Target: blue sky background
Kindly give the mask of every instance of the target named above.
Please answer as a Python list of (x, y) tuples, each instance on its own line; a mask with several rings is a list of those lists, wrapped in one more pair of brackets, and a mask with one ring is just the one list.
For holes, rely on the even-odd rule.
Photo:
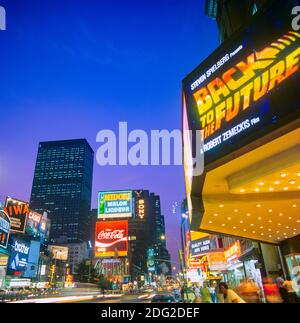
[[(96, 135), (100, 129), (117, 130), (119, 121), (127, 121), (129, 130), (140, 129), (147, 131), (154, 129), (181, 129), (181, 80), (219, 45), (216, 24), (204, 15), (205, 0), (176, 1), (164, 0), (154, 1), (116, 0), (112, 1), (80, 0), (76, 1), (66, 0), (26, 0), (0, 0), (0, 5), (5, 7), (7, 15), (7, 31), (0, 31), (0, 66), (1, 70), (0, 105), (1, 120), (0, 143), (0, 202), (8, 195), (29, 201), (36, 155), (39, 141), (81, 138), (86, 138), (96, 152), (99, 145), (96, 141)], [(99, 167), (95, 161), (93, 187), (93, 207), (96, 207), (97, 190), (141, 188), (150, 190), (161, 196), (162, 211), (166, 218), (168, 244), (173, 260), (177, 261), (179, 234), (180, 212), (173, 214), (172, 206), (175, 201), (181, 202), (185, 195), (183, 171), (182, 166), (155, 166), (141, 167), (121, 166)]]

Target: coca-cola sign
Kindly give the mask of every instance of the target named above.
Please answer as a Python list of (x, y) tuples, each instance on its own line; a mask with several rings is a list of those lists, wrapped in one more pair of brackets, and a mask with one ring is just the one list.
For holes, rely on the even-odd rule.
[(128, 221), (124, 220), (126, 221), (100, 221), (96, 223), (95, 248), (95, 257), (119, 257), (127, 255), (128, 247)]

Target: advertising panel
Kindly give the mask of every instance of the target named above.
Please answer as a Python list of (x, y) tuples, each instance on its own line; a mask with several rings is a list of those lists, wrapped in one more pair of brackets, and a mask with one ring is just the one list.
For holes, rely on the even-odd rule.
[(31, 210), (29, 210), (29, 211), (26, 224), (26, 233), (30, 235), (37, 235), (38, 233), (39, 226), (42, 218), (42, 214), (40, 214)]
[(213, 253), (208, 253), (207, 255), (209, 267), (210, 272), (211, 271), (222, 271), (227, 269), (227, 264), (225, 259), (224, 252), (211, 252)]
[(95, 246), (95, 257), (105, 257), (126, 256), (128, 252), (128, 220), (120, 220), (118, 221), (100, 221), (96, 223)]
[(230, 247), (225, 250), (224, 255), (227, 262), (227, 263), (231, 263), (238, 260), (238, 259), (241, 255), (241, 252), (240, 243), (241, 242), (237, 241), (230, 246)]
[(98, 218), (105, 219), (112, 218), (123, 218), (132, 216), (132, 191), (111, 191), (109, 192), (99, 192), (98, 197)]
[(8, 269), (19, 272), (21, 272), (25, 271), (28, 262), (30, 247), (30, 243), (14, 237), (12, 243), (12, 247), (11, 252), (8, 263)]
[(68, 258), (68, 247), (62, 246), (53, 245), (49, 245), (48, 248), (49, 252), (50, 251), (52, 259), (61, 260), (66, 261)]
[(8, 197), (7, 197), (4, 210), (7, 213), (10, 218), (11, 224), (11, 229), (10, 227), (11, 232), (18, 233), (24, 233), (28, 214), (29, 214), (29, 204), (25, 202), (15, 199)]
[(149, 248), (147, 252), (147, 256), (148, 256), (147, 260), (147, 264), (148, 272), (155, 272), (155, 263), (154, 250), (153, 248)]
[(39, 267), (38, 264), (39, 263), (40, 249), (41, 243), (38, 241), (31, 241), (30, 246), (30, 248), (28, 260), (28, 265), (24, 274), (23, 277), (28, 278), (34, 278), (37, 276)]
[(188, 115), (189, 128), (193, 130), (203, 130), (204, 144), (200, 152), (204, 154), (205, 164), (212, 162), (289, 123), (299, 117), (299, 108), (298, 104), (300, 97), (299, 80), (300, 33), (292, 29), (291, 22), (291, 12), (295, 2), (291, 0), (285, 1), (274, 1), (270, 9), (254, 16), (251, 24), (242, 32), (233, 36), (223, 44), (188, 76), (183, 82), (184, 101)]
[(0, 247), (5, 248), (6, 250), (9, 237), (10, 227), (10, 221), (9, 217), (5, 211), (1, 210), (0, 211)]
[(191, 252), (191, 256), (193, 257), (198, 256), (209, 251), (211, 248), (211, 240), (207, 238), (203, 238), (205, 239), (194, 240), (196, 241), (191, 241), (191, 246), (190, 244)]

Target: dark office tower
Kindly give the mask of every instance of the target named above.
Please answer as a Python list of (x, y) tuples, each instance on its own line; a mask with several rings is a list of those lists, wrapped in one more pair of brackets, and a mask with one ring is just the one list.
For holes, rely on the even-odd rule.
[(84, 139), (70, 140), (46, 142), (41, 142), (39, 146), (32, 188), (30, 205), (32, 209), (40, 212), (47, 211), (51, 222), (50, 240), (56, 243), (64, 243), (88, 241), (88, 231), (86, 227), (88, 222), (91, 204), (92, 178), (94, 153), (88, 142)]
[(219, 32), (219, 38), (221, 43), (227, 39), (236, 31), (243, 27), (251, 17), (265, 5), (268, 3), (272, 2), (272, 0), (206, 0), (206, 8), (205, 6), (206, 15), (212, 19), (216, 20), (218, 26)]
[[(155, 258), (159, 260), (156, 261), (157, 267), (157, 273), (159, 274), (163, 273), (166, 274), (171, 275), (171, 270), (170, 255), (167, 249), (166, 243), (165, 222), (164, 215), (161, 214), (161, 210), (160, 197), (151, 192), (150, 197), (150, 204), (152, 208), (152, 229), (154, 233), (152, 237), (153, 238), (152, 243), (154, 247), (155, 254)], [(167, 266), (168, 272), (165, 271)]]

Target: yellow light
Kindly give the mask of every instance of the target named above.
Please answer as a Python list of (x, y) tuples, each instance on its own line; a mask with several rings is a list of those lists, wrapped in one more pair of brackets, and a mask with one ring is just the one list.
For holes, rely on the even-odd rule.
[(289, 220), (293, 219), (291, 218), (293, 217), (288, 217)]
[(287, 174), (286, 173), (282, 173), (279, 175), (283, 178), (286, 177)]
[(298, 206), (295, 204), (293, 204), (293, 207), (296, 208)]
[(295, 180), (291, 180), (289, 183), (292, 185), (296, 183), (296, 181)]
[(222, 224), (222, 226), (225, 226), (225, 224)]
[(222, 204), (218, 206), (221, 208), (223, 208), (225, 206)]
[(289, 226), (286, 226), (286, 229), (289, 229)]
[(268, 230), (269, 232), (273, 230), (269, 228)]
[(276, 181), (275, 184), (275, 185), (279, 185), (280, 183), (280, 181)]
[(228, 220), (231, 220), (233, 218), (229, 217), (228, 216)]
[(262, 206), (259, 204), (256, 205), (258, 208)]
[(263, 226), (260, 226), (260, 229), (263, 229)]
[(272, 211), (272, 209), (269, 209), (268, 212), (271, 213)]
[(257, 233), (255, 232), (257, 231), (252, 231), (253, 234)]
[(283, 216), (283, 213), (279, 213), (279, 216)]
[(281, 226), (280, 222), (279, 224), (278, 222), (278, 226)]
[(269, 235), (269, 238), (273, 237), (271, 236), (273, 235)]
[(238, 212), (237, 208), (236, 210), (235, 208), (234, 212)]
[(267, 221), (270, 223), (272, 223), (272, 220)]
[(265, 233), (261, 233), (262, 237), (264, 234)]
[(260, 182), (259, 185), (262, 186), (265, 184), (262, 182)]
[(270, 187), (269, 190), (272, 191), (275, 189), (272, 187)]
[(248, 218), (250, 216), (252, 215), (249, 213), (247, 213)]
[(250, 224), (250, 226), (254, 226), (254, 224)]
[(240, 193), (241, 191), (242, 193), (246, 191), (244, 189), (240, 189)]
[(233, 229), (236, 229), (236, 226), (234, 226)]
[(240, 223), (243, 223), (245, 221), (241, 220)]
[(300, 173), (298, 171), (297, 176), (300, 177)]
[(258, 192), (261, 190), (259, 188), (255, 188), (255, 191)]
[(209, 221), (210, 225), (212, 222), (213, 221)]
[(246, 230), (248, 229), (243, 229), (244, 232), (248, 231)]
[(217, 217), (219, 215), (216, 213), (214, 213), (214, 216)]
[(284, 190), (288, 190), (288, 187), (284, 187)]

